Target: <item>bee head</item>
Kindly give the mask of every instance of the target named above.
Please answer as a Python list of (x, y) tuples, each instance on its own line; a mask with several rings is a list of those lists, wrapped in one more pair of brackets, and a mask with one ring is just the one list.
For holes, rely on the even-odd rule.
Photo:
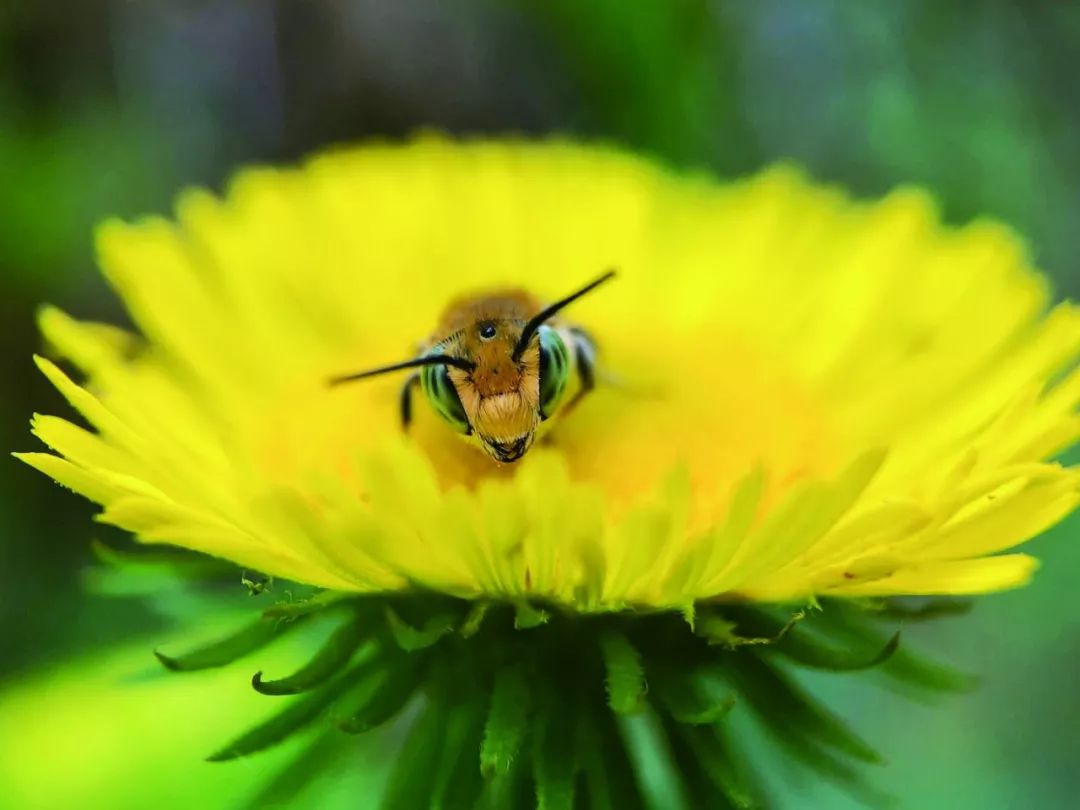
[(455, 355), (467, 358), (474, 365), (471, 371), (450, 367), (444, 372), (452, 385), (468, 428), (488, 455), (500, 462), (512, 462), (520, 458), (532, 445), (537, 427), (542, 419), (541, 378), (541, 352), (538, 340), (534, 339), (519, 355), (515, 351), (525, 325), (522, 321), (485, 319), (461, 331), (449, 343), (448, 350)]
[(504, 318), (478, 320), (441, 341), (420, 358), (332, 379), (331, 385), (416, 367), (424, 393), (435, 411), (458, 432), (475, 437), (488, 455), (502, 463), (518, 461), (532, 445), (539, 423), (554, 413), (565, 391), (570, 374), (570, 352), (561, 333), (546, 323), (562, 308), (614, 276), (612, 270), (578, 291), (546, 308), (528, 320)]

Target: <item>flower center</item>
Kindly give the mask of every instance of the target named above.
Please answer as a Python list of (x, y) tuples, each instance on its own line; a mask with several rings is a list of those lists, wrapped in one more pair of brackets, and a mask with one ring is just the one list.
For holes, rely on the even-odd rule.
[(798, 481), (830, 471), (838, 464), (834, 436), (822, 406), (807, 387), (788, 370), (780, 359), (768, 357), (734, 336), (693, 337), (689, 351), (674, 351), (645, 340), (613, 357), (613, 368), (627, 370), (624, 385), (598, 388), (595, 396), (552, 433), (556, 444), (566, 457), (574, 477), (597, 483), (617, 510), (641, 501), (680, 465), (688, 472), (691, 495), (691, 528), (712, 524), (725, 512), (733, 485), (760, 465), (767, 481), (763, 505), (767, 507)]
[[(659, 341), (654, 336), (621, 336), (617, 345), (604, 345), (605, 377), (565, 419), (554, 418), (548, 431), (521, 462), (500, 465), (453, 433), (430, 410), (418, 392), (414, 396), (409, 434), (432, 464), (443, 486), (473, 488), (482, 480), (493, 477), (510, 478), (537, 453), (554, 452), (564, 459), (573, 480), (598, 488), (613, 514), (647, 501), (668, 476), (683, 469), (690, 479), (690, 528), (703, 528), (722, 516), (735, 483), (759, 466), (766, 472), (765, 509), (801, 479), (829, 474), (839, 463), (835, 434), (814, 392), (777, 358), (768, 356), (735, 336), (713, 333)], [(282, 398), (266, 417), (257, 455), (273, 481), (302, 489), (312, 470), (347, 472), (357, 452), (373, 448), (400, 433), (398, 399), (405, 378), (380, 380), (335, 390), (310, 380)]]

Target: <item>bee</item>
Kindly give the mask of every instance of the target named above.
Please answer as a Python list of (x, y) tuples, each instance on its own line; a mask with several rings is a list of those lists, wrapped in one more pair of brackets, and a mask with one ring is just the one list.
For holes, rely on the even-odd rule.
[[(596, 344), (585, 330), (554, 318), (567, 306), (615, 276), (613, 269), (571, 294), (545, 307), (525, 290), (509, 289), (459, 299), (446, 309), (437, 328), (415, 359), (331, 378), (331, 386), (393, 372), (414, 369), (403, 385), (399, 403), (402, 427), (407, 430), (412, 416), (412, 391), (419, 384), (433, 410), (455, 431), (477, 442), (490, 457), (505, 464), (520, 459), (534, 443), (540, 425), (558, 413), (566, 415), (595, 385)], [(578, 386), (574, 395), (564, 402), (570, 380), (576, 375)]]

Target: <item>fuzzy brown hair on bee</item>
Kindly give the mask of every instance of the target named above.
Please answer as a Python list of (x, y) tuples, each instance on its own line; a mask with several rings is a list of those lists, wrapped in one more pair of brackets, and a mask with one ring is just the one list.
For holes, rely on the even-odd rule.
[[(496, 461), (507, 463), (520, 459), (533, 444), (540, 424), (558, 413), (566, 414), (594, 387), (596, 347), (586, 331), (554, 319), (565, 307), (615, 276), (615, 271), (609, 271), (577, 291), (545, 307), (536, 297), (520, 289), (501, 290), (461, 298), (449, 304), (436, 329), (417, 357), (399, 363), (335, 377), (329, 383), (336, 385), (401, 370), (414, 370), (403, 386), (401, 397), (401, 418), (404, 429), (411, 421), (412, 390), (419, 384), (434, 410), (458, 432), (477, 441), (480, 447)], [(569, 381), (576, 375), (578, 383), (576, 394), (564, 402)]]

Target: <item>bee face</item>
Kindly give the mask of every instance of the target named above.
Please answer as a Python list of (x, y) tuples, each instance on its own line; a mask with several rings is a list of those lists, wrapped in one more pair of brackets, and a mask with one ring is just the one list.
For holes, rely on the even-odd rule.
[(511, 462), (520, 458), (531, 446), (539, 421), (539, 353), (537, 345), (530, 345), (518, 359), (514, 358), (513, 351), (521, 332), (521, 324), (507, 321), (482, 321), (473, 328), (463, 330), (457, 337), (452, 351), (476, 364), (473, 371), (450, 368), (449, 373), (471, 429), (483, 450), (494, 459), (501, 462)]
[(570, 372), (570, 356), (563, 338), (552, 327), (542, 326), (518, 359), (513, 358), (513, 350), (522, 330), (520, 324), (488, 321), (477, 324), (475, 329), (464, 332), (436, 347), (433, 353), (447, 353), (467, 360), (474, 365), (473, 370), (437, 365), (425, 367), (421, 376), (423, 389), (436, 412), (459, 433), (476, 436), (483, 450), (495, 460), (506, 463), (516, 461), (532, 446), (539, 423), (555, 411), (566, 388)]

